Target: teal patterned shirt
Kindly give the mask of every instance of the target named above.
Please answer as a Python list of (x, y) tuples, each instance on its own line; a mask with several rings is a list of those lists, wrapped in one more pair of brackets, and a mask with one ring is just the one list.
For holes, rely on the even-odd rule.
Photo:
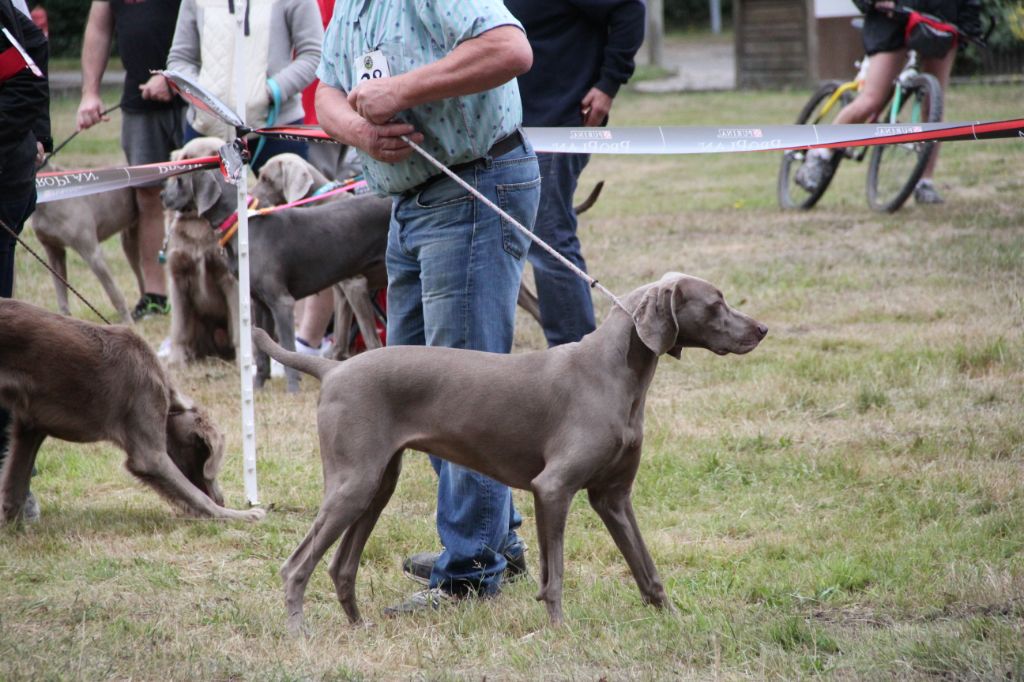
[[(387, 59), (391, 76), (399, 75), (443, 58), (462, 42), (502, 25), (522, 26), (499, 0), (342, 0), (337, 3), (326, 33), (317, 77), (326, 85), (348, 92), (354, 87), (361, 58), (368, 53), (381, 49)], [(448, 167), (483, 157), (495, 142), (510, 134), (521, 124), (522, 108), (517, 82), (513, 79), (499, 87), (480, 93), (435, 101), (400, 112), (397, 118), (412, 125), (425, 136), (423, 148)], [(380, 162), (360, 152), (367, 181), (371, 188), (381, 194), (397, 194), (414, 187), (440, 172), (416, 153), (398, 164)]]

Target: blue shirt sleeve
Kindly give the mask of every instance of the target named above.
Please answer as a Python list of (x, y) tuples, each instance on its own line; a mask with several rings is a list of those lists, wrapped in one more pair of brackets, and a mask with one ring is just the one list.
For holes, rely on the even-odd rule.
[(447, 53), (463, 42), (499, 26), (512, 25), (523, 31), (522, 25), (505, 6), (503, 2), (491, 0), (470, 0), (454, 3), (439, 2), (435, 0), (416, 0), (415, 7), (422, 23), (435, 43), (443, 46)]

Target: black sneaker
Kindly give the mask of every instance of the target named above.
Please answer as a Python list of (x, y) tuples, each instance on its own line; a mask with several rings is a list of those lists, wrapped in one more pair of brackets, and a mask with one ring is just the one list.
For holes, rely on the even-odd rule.
[(167, 315), (170, 311), (170, 305), (166, 296), (157, 294), (145, 293), (139, 300), (131, 314), (133, 320), (138, 321), (146, 317), (153, 315)]
[[(429, 585), (431, 575), (434, 564), (440, 556), (440, 552), (421, 552), (406, 558), (402, 565), (403, 572), (407, 577), (423, 585)], [(521, 549), (517, 555), (506, 554), (507, 565), (503, 577), (503, 581), (511, 583), (524, 578), (528, 578), (529, 574), (525, 559), (526, 545), (520, 542)]]

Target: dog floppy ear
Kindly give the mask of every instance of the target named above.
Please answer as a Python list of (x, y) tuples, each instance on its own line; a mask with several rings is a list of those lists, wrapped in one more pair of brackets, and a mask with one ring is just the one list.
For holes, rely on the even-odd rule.
[(657, 355), (668, 354), (678, 359), (681, 354), (681, 347), (677, 342), (679, 331), (678, 322), (675, 315), (676, 297), (681, 295), (678, 286), (678, 275), (670, 273), (654, 284), (644, 294), (633, 315), (634, 323), (639, 337), (644, 344)]
[(314, 178), (308, 169), (298, 164), (291, 164), (287, 165), (282, 165), (283, 177), (282, 187), (286, 202), (291, 202), (299, 200), (306, 197), (313, 188)]
[(203, 215), (215, 206), (222, 196), (222, 190), (220, 184), (214, 175), (215, 171), (202, 171), (191, 175), (194, 198), (199, 215)]
[(223, 459), (225, 439), (221, 432), (203, 412), (199, 412), (197, 422), (195, 436), (204, 442), (209, 453), (208, 457), (203, 466), (203, 475), (208, 480), (214, 480), (220, 471)]

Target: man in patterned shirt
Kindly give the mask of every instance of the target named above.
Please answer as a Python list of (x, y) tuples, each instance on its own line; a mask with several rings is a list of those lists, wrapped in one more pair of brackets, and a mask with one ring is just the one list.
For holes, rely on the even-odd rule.
[[(405, 134), (524, 225), (533, 225), (539, 199), (540, 179), (535, 154), (519, 130), (522, 112), (516, 77), (529, 69), (533, 56), (522, 27), (499, 0), (442, 3), (419, 0), (360, 0), (337, 4), (326, 34), (318, 76), (317, 111), (322, 127), (337, 140), (360, 149), (365, 176), (372, 189), (394, 199), (387, 252), (388, 290), (388, 344), (445, 346), (505, 353), (511, 350), (515, 305), (529, 240), (452, 180), (440, 173), (400, 138)], [(437, 525), (444, 551), (428, 558), (429, 588), (385, 612), (394, 614), (436, 607), (452, 597), (496, 595), (510, 556), (521, 568), (524, 548), (513, 530), (519, 523), (508, 488), (478, 473), (431, 457), (439, 477)]]

